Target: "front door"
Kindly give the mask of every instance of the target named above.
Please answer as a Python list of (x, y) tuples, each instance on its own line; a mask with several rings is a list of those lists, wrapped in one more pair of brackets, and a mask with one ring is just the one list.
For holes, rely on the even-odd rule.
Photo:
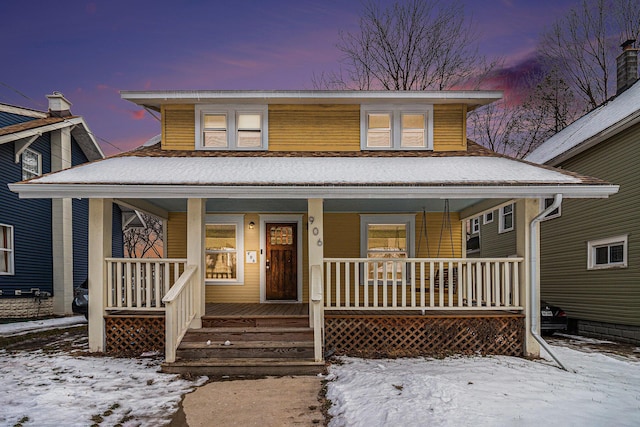
[(266, 223), (266, 273), (266, 301), (289, 300), (298, 300), (297, 289), (297, 223)]

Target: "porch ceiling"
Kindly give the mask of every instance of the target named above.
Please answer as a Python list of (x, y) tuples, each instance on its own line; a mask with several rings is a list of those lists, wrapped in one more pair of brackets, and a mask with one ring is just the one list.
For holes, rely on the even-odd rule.
[[(444, 208), (444, 199), (326, 199), (324, 203), (324, 212), (360, 212), (383, 213), (412, 212), (420, 212), (424, 210), (428, 212), (442, 212)], [(303, 199), (207, 199), (206, 212), (279, 212), (296, 212), (303, 213), (307, 212), (307, 201)], [(160, 208), (170, 212), (187, 212), (187, 199), (147, 199), (147, 201)], [(482, 199), (451, 199), (450, 204), (450, 211), (455, 212), (460, 211), (479, 202)]]

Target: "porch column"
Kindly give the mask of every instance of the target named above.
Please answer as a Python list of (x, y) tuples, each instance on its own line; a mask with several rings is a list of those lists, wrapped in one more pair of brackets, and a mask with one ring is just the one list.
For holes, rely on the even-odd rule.
[(200, 290), (194, 297), (194, 302), (196, 309), (196, 315), (191, 324), (191, 328), (198, 329), (202, 327), (202, 317), (205, 313), (205, 219), (205, 211), (206, 199), (188, 199), (187, 204), (187, 265), (192, 265), (197, 267), (195, 274), (198, 279)]
[(324, 255), (323, 212), (323, 199), (308, 199), (308, 252), (309, 274), (309, 299), (310, 325), (314, 330), (314, 345), (315, 361), (323, 361), (322, 348), (322, 332), (324, 328), (324, 323), (323, 308), (324, 304), (323, 297), (323, 279), (322, 281), (324, 267), (323, 263)]
[[(73, 297), (73, 227), (72, 200), (68, 198), (52, 200), (52, 242), (53, 264), (53, 312), (57, 315), (72, 315), (71, 305)], [(69, 127), (51, 132), (51, 171), (53, 172), (69, 168), (71, 164), (71, 138)]]
[(89, 211), (88, 266), (88, 276), (89, 302), (88, 319), (89, 351), (94, 352), (103, 352), (105, 348), (105, 333), (104, 322), (107, 288), (106, 278), (107, 271), (105, 258), (111, 257), (112, 253), (112, 199), (89, 199)]
[[(519, 256), (524, 258), (523, 265), (519, 272), (520, 294), (520, 304), (524, 307), (525, 319), (525, 353), (527, 356), (538, 357), (540, 353), (540, 347), (538, 343), (530, 333), (531, 319), (530, 305), (529, 301), (530, 295), (530, 258), (531, 254), (530, 247), (530, 239), (535, 239), (538, 254), (539, 252), (539, 232), (534, 236), (530, 235), (530, 229), (529, 225), (534, 217), (539, 213), (538, 199), (521, 199), (516, 202), (515, 215), (516, 237), (517, 252)], [(539, 278), (539, 262), (536, 273)], [(536, 298), (539, 299), (539, 289)]]

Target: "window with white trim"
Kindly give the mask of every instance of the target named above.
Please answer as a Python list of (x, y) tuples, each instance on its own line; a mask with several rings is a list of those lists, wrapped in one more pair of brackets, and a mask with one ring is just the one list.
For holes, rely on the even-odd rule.
[(200, 150), (266, 150), (268, 146), (268, 134), (267, 130), (268, 112), (267, 105), (261, 106), (196, 106), (195, 112), (196, 128), (196, 148)]
[(361, 215), (361, 254), (362, 258), (382, 259), (389, 260), (389, 262), (380, 261), (369, 263), (366, 275), (368, 281), (373, 281), (374, 277), (381, 282), (385, 277), (389, 280), (400, 280), (404, 271), (406, 276), (406, 263), (397, 263), (392, 260), (414, 257), (414, 250), (415, 216), (411, 215)]
[(499, 233), (502, 233), (514, 230), (514, 204), (510, 204), (500, 208), (499, 215)]
[(476, 234), (480, 232), (480, 217), (476, 217), (471, 220), (471, 232), (472, 234)]
[(40, 176), (42, 175), (42, 155), (38, 152), (28, 148), (23, 151), (21, 155), (22, 171), (22, 180), (25, 180)]
[(628, 235), (621, 235), (614, 237), (596, 240), (587, 242), (588, 246), (588, 263), (587, 268), (591, 270), (595, 269), (618, 268), (627, 268), (628, 239)]
[[(555, 199), (553, 198), (544, 198), (540, 200), (541, 209), (541, 213), (543, 211), (552, 205)], [(559, 217), (561, 216), (561, 206), (559, 206), (559, 207), (555, 209), (548, 214), (543, 219), (543, 221)]]
[(485, 225), (493, 222), (494, 214), (494, 212), (492, 211), (484, 214), (483, 219), (483, 224), (485, 224)]
[(244, 231), (244, 215), (207, 215), (205, 229), (205, 262), (206, 266), (205, 277), (207, 284), (242, 284), (244, 280)]
[(13, 230), (13, 226), (2, 224), (0, 224), (0, 275), (14, 275), (14, 253)]
[(427, 105), (386, 106), (382, 105), (362, 105), (361, 110), (361, 149), (366, 150), (383, 150), (387, 149), (402, 150), (429, 150), (433, 148), (433, 106)]

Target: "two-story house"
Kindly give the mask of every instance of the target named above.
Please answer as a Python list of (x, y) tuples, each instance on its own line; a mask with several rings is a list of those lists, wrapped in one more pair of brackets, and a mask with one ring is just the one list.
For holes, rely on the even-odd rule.
[[(89, 199), (89, 286), (90, 290), (89, 337), (91, 351), (141, 352), (140, 343), (165, 350), (167, 372), (268, 373), (317, 370), (326, 353), (405, 355), (459, 353), (538, 355), (536, 318), (537, 282), (538, 203), (539, 197), (609, 197), (618, 187), (593, 178), (509, 159), (466, 140), (466, 112), (501, 98), (501, 92), (479, 91), (378, 92), (370, 91), (146, 91), (121, 93), (124, 99), (161, 114), (161, 141), (121, 155), (11, 186), (23, 198), (81, 197)], [(147, 261), (113, 258), (111, 251), (111, 206), (115, 200), (167, 219), (166, 259)], [(466, 258), (464, 222), (502, 200), (515, 200), (523, 209), (512, 225), (518, 232), (515, 257)]]
[[(17, 194), (10, 192), (7, 184), (39, 177), (42, 175), (103, 158), (103, 153), (83, 118), (70, 113), (71, 104), (61, 93), (48, 94), (49, 110), (44, 112), (0, 103), (0, 318), (29, 317), (70, 314), (74, 287), (79, 285), (87, 279), (88, 211), (88, 200), (72, 197), (50, 200), (20, 200)], [(116, 249), (123, 242), (115, 237), (114, 242)]]

